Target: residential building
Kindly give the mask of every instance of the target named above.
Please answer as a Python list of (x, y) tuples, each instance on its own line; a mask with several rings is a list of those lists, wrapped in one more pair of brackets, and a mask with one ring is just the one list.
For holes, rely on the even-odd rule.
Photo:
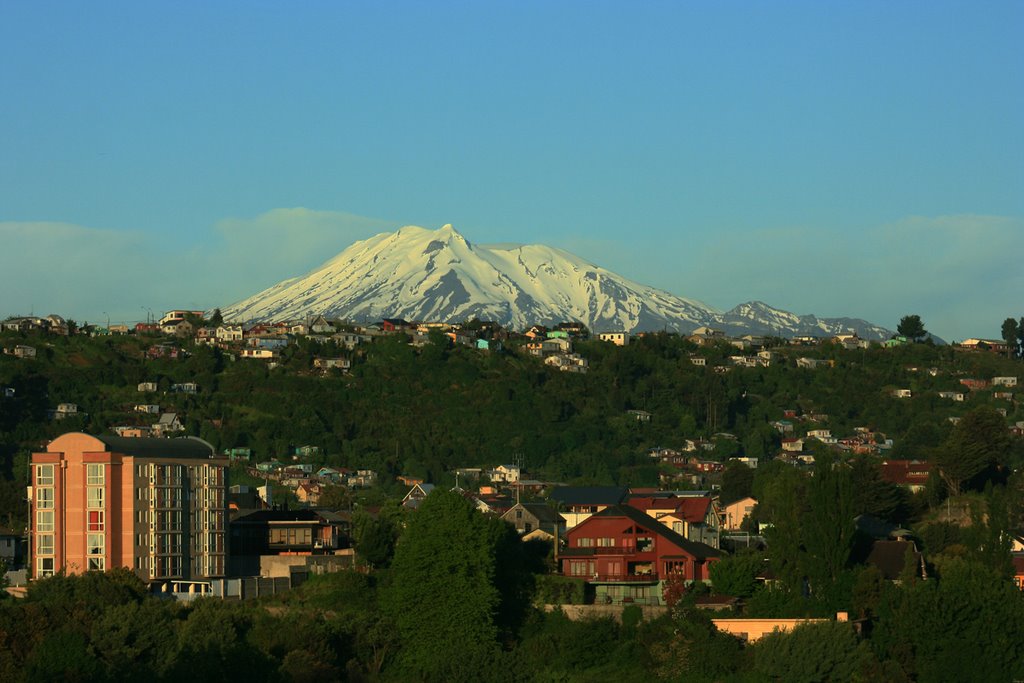
[(411, 509), (416, 509), (435, 488), (435, 484), (425, 483), (418, 483), (413, 485), (411, 489), (403, 499), (402, 506)]
[(190, 315), (199, 318), (203, 318), (205, 311), (185, 310), (180, 309), (176, 310), (167, 311), (159, 321), (159, 325), (164, 326), (170, 324), (176, 323), (183, 320)]
[(260, 510), (238, 517), (232, 521), (230, 543), (231, 573), (237, 575), (258, 575), (266, 577), (286, 577), (297, 571), (333, 571), (351, 566), (352, 553), (349, 549), (349, 520), (339, 514), (321, 510)]
[(757, 500), (751, 497), (746, 497), (723, 506), (722, 511), (723, 522), (722, 529), (729, 531), (735, 531), (740, 529), (744, 520), (752, 514), (754, 508), (757, 504)]
[(35, 347), (24, 345), (16, 345), (13, 350), (13, 356), (20, 358), (35, 358), (37, 354)]
[(177, 413), (163, 413), (156, 424), (152, 428), (155, 435), (160, 436), (165, 436), (179, 432), (184, 431), (185, 428)]
[(883, 460), (881, 464), (881, 475), (883, 480), (906, 488), (913, 492), (918, 492), (924, 489), (927, 484), (932, 465), (929, 461), (909, 460)]
[(664, 585), (666, 581), (679, 580), (687, 582), (706, 581), (709, 576), (709, 565), (721, 557), (719, 551), (705, 544), (690, 541), (641, 511), (627, 505), (613, 505), (598, 512), (566, 532), (567, 546), (560, 553), (560, 569), (564, 576), (584, 579), (595, 588), (596, 602), (617, 603), (663, 604)]
[(721, 520), (710, 496), (704, 495), (696, 495), (679, 497), (673, 494), (656, 494), (652, 495), (631, 495), (626, 502), (628, 506), (638, 509), (673, 531), (689, 540), (706, 544), (714, 548), (718, 549)]
[(1018, 378), (1015, 376), (1009, 376), (1005, 377), (993, 377), (992, 382), (992, 386), (1016, 387), (1018, 383)]
[(217, 457), (209, 444), (197, 438), (164, 439), (93, 436), (72, 431), (48, 443), (47, 450), (31, 455), (30, 528), (31, 575), (37, 579), (62, 571), (72, 574), (122, 567), (132, 570), (143, 580), (154, 584), (175, 580), (200, 580), (224, 575), (226, 551), (226, 458)]
[(512, 524), (521, 535), (528, 534), (539, 529), (552, 533), (564, 531), (565, 527), (565, 519), (548, 505), (541, 503), (517, 503), (500, 517)]
[(598, 334), (598, 340), (606, 342), (610, 342), (617, 346), (624, 346), (628, 345), (630, 338), (629, 334), (625, 332), (604, 332)]
[(595, 486), (591, 487), (576, 487), (565, 486), (554, 488), (549, 497), (557, 503), (559, 512), (566, 521), (567, 528), (571, 528), (577, 525), (592, 515), (610, 506), (623, 503), (628, 495), (628, 487)]

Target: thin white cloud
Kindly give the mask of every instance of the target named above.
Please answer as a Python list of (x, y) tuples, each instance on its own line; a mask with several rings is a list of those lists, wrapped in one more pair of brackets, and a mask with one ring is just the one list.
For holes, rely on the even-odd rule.
[(134, 230), (115, 230), (52, 222), (0, 222), (0, 271), (5, 285), (0, 289), (0, 317), (13, 314), (56, 313), (84, 320), (138, 321), (167, 309), (182, 307), (205, 309), (227, 305), (281, 280), (298, 275), (330, 258), (356, 240), (399, 228), (399, 224), (337, 212), (314, 211), (302, 208), (282, 208), (250, 218), (227, 218), (213, 226), (213, 239), (201, 244), (184, 244), (170, 236)]

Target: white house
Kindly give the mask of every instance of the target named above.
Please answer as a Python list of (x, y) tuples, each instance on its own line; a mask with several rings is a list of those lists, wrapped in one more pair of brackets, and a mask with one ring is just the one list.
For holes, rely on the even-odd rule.
[(623, 346), (628, 345), (630, 338), (628, 334), (624, 332), (604, 332), (598, 334), (599, 341), (610, 342), (618, 346)]

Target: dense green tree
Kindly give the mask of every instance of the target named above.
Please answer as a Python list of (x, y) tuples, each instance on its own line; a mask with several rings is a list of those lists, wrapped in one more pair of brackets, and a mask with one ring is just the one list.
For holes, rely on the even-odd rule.
[(1019, 325), (1017, 320), (1011, 317), (1004, 320), (1001, 329), (1002, 338), (1005, 342), (1007, 346), (1007, 357), (1013, 358), (1019, 355), (1018, 350), (1020, 330)]
[(755, 475), (755, 470), (740, 461), (733, 460), (726, 463), (722, 476), (722, 485), (720, 493), (720, 500), (723, 505), (727, 505), (738, 500), (752, 495)]
[(940, 475), (953, 496), (959, 495), (964, 485), (972, 482), (989, 467), (995, 465), (1010, 454), (1011, 438), (1005, 420), (1001, 414), (989, 407), (982, 407), (967, 412), (956, 425), (943, 445), (936, 450), (935, 459)]
[(926, 337), (928, 334), (919, 315), (908, 315), (901, 318), (897, 328), (898, 334), (908, 339), (916, 342)]
[(978, 562), (952, 558), (941, 563), (938, 581), (923, 581), (886, 591), (875, 630), (871, 642), (881, 658), (895, 663), (908, 678), (924, 681), (1009, 681), (1024, 677), (1024, 651), (1018, 645), (1024, 641), (1024, 594), (1000, 574)]
[(356, 545), (356, 550), (361, 558), (374, 567), (385, 567), (389, 565), (394, 554), (398, 530), (393, 521), (385, 517), (369, 520), (361, 530)]
[(401, 647), (396, 665), (404, 675), (419, 680), (475, 680), (500, 651), (499, 637), (519, 618), (527, 603), (514, 557), (523, 550), (513, 527), (498, 519), (480, 515), (465, 498), (436, 488), (412, 515), (396, 549), (389, 582), (382, 594), (382, 606), (386, 615), (394, 622)]
[(796, 627), (792, 632), (771, 634), (761, 639), (751, 647), (754, 671), (768, 681), (784, 681), (788, 683), (817, 683), (830, 681), (843, 682), (866, 679), (874, 658), (867, 644), (859, 641), (850, 623), (827, 621), (820, 623), (810, 623)]
[(758, 586), (757, 576), (765, 569), (765, 558), (758, 552), (743, 552), (733, 555), (728, 555), (710, 565), (710, 577), (713, 588), (716, 593), (741, 598), (747, 598), (753, 595)]
[(853, 499), (852, 506), (855, 514), (868, 514), (885, 520), (894, 521), (903, 519), (908, 511), (908, 505), (905, 490), (896, 485), (883, 480), (879, 463), (875, 459), (859, 456), (849, 460), (851, 484)]

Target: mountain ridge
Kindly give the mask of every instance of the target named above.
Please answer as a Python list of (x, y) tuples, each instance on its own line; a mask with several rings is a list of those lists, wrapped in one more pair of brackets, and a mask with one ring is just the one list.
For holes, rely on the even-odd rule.
[(822, 318), (812, 315), (798, 315), (752, 300), (724, 312), (699, 301), (635, 282), (563, 250), (539, 244), (473, 244), (449, 224), (433, 231), (417, 226), (405, 226), (392, 233), (382, 233), (357, 242), (304, 275), (287, 279), (221, 310), (226, 320), (260, 320), (300, 318), (318, 314), (360, 322), (373, 321), (386, 317), (454, 322), (475, 318), (492, 320), (516, 329), (571, 320), (581, 321), (594, 331), (647, 331), (664, 330), (687, 333), (706, 325), (731, 334), (770, 334), (779, 336), (830, 335), (852, 331), (867, 339), (890, 338), (892, 331), (857, 318)]

